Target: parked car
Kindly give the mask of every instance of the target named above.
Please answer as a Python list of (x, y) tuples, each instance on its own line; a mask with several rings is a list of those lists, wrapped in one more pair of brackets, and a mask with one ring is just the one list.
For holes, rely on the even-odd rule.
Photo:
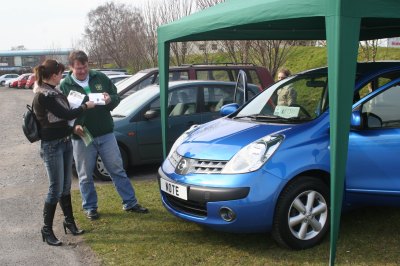
[(32, 73), (27, 73), (20, 75), (18, 78), (18, 82), (17, 87), (20, 88), (25, 88), (25, 85), (30, 75), (32, 75)]
[(27, 89), (33, 89), (34, 84), (36, 80), (35, 75), (36, 74), (31, 74), (28, 78), (26, 82), (25, 87)]
[(5, 86), (5, 82), (8, 80), (14, 79), (18, 77), (20, 75), (16, 74), (5, 74), (1, 76), (0, 77), (0, 86)]
[[(160, 90), (159, 86), (154, 84), (143, 89), (127, 97), (111, 112), (114, 120), (114, 131), (122, 156), (125, 169), (130, 165), (136, 165), (160, 162), (162, 161), (162, 152), (160, 110)], [(232, 102), (236, 84), (232, 82), (208, 81), (178, 81), (174, 82), (170, 82), (168, 96), (169, 130), (169, 146), (188, 128), (194, 124), (204, 123), (219, 117), (219, 111), (222, 105), (228, 103)], [(104, 180), (109, 180), (109, 175), (104, 167), (100, 157), (98, 157), (94, 174), (98, 178)], [(249, 85), (248, 95), (249, 99), (259, 92), (259, 88), (255, 85)]]
[[(167, 210), (178, 217), (219, 230), (235, 232), (255, 232), (272, 231), (272, 236), (282, 246), (297, 249), (309, 248), (321, 242), (328, 231), (330, 219), (330, 143), (327, 68), (320, 68), (298, 74), (276, 83), (240, 108), (235, 103), (222, 106), (221, 113), (224, 117), (199, 126), (193, 126), (178, 138), (158, 172), (162, 202)], [(400, 206), (400, 176), (399, 172), (400, 136), (400, 63), (358, 63), (349, 137), (348, 156), (343, 204), (346, 209), (362, 205), (389, 205)], [(277, 100), (283, 89), (290, 88), (295, 90), (297, 97), (291, 106), (277, 105)]]
[(120, 75), (112, 75), (107, 77), (115, 84), (126, 79), (127, 78), (131, 77), (133, 75), (129, 75), (124, 74)]
[(12, 88), (16, 88), (18, 84), (18, 81), (20, 76), (18, 76), (18, 78), (10, 80), (11, 81), (6, 81), (7, 84), (8, 82), (8, 87)]
[[(272, 76), (266, 68), (252, 65), (253, 64), (238, 64), (202, 65), (185, 65), (173, 67), (170, 67), (169, 72), (169, 81), (184, 80), (207, 80), (230, 81), (235, 81), (238, 74), (239, 70), (243, 70), (246, 72), (249, 82), (258, 85), (261, 90), (269, 86), (274, 82)], [(152, 68), (139, 71), (131, 77), (117, 84), (117, 91), (121, 98), (125, 98), (132, 93), (152, 84), (158, 84), (159, 80), (158, 72), (158, 68)]]

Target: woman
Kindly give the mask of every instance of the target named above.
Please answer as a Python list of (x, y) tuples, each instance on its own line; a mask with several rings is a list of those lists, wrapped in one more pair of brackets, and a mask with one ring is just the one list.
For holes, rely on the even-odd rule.
[(43, 64), (36, 67), (35, 70), (36, 81), (34, 89), (35, 96), (33, 102), (33, 107), (40, 124), (41, 145), (40, 154), (44, 162), (49, 180), (49, 190), (45, 201), (43, 213), (44, 219), (44, 225), (41, 230), (42, 238), (50, 245), (59, 246), (63, 243), (57, 239), (53, 232), (52, 228), (54, 216), (57, 204), (59, 202), (65, 217), (63, 224), (65, 233), (67, 233), (67, 229), (74, 235), (82, 234), (84, 230), (79, 230), (76, 225), (74, 220), (70, 194), (72, 170), (72, 147), (70, 136), (72, 129), (68, 124), (68, 120), (76, 118), (87, 109), (95, 106), (93, 102), (85, 102), (78, 108), (71, 110), (66, 96), (56, 87), (60, 82), (65, 67), (56, 61), (48, 59)]

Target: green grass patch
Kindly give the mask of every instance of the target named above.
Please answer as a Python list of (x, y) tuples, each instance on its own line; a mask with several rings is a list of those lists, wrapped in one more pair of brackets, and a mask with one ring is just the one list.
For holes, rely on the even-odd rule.
[[(96, 186), (99, 199), (99, 209), (100, 219), (96, 221), (88, 221), (81, 210), (81, 199), (78, 191), (73, 191), (73, 202), (77, 221), (80, 227), (86, 230), (83, 238), (99, 257), (105, 265), (326, 265), (329, 260), (329, 241), (328, 236), (321, 245), (311, 249), (299, 251), (292, 251), (278, 247), (270, 235), (265, 233), (253, 234), (237, 234), (218, 232), (180, 219), (167, 212), (161, 202), (157, 181), (133, 181), (138, 198), (142, 204), (150, 209), (150, 213), (145, 215), (133, 213), (126, 213), (122, 210), (121, 201), (112, 184), (100, 185)], [(343, 215), (337, 254), (337, 265), (353, 264), (358, 265), (400, 265), (400, 210), (393, 208), (364, 208)]]

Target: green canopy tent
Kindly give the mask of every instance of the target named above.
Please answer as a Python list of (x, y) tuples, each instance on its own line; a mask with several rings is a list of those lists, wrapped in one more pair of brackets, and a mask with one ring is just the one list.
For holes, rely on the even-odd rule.
[(167, 152), (167, 102), (169, 55), (170, 42), (176, 42), (206, 40), (327, 40), (328, 48), (328, 70), (330, 107), (331, 177), (331, 198), (330, 265), (334, 264), (336, 253), (336, 244), (339, 228), (347, 157), (349, 126), (359, 40), (365, 40), (400, 36), (400, 1), (396, 0), (248, 0), (228, 0), (225, 2), (158, 28), (158, 40), (161, 98), (161, 114), (164, 158)]

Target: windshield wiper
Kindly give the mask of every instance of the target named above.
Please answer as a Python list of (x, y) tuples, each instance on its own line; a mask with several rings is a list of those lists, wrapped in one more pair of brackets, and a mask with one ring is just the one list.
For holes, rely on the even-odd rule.
[(127, 117), (125, 115), (117, 114), (113, 114), (112, 117), (116, 117), (120, 118)]
[(275, 115), (266, 115), (256, 114), (252, 114), (250, 115), (246, 115), (233, 117), (236, 119), (245, 118), (249, 118), (257, 120), (260, 119), (270, 119), (275, 120), (273, 119), (278, 119), (283, 118)]
[(309, 118), (291, 117), (287, 118), (275, 115), (267, 115), (257, 114), (253, 114), (251, 115), (247, 115), (234, 117), (234, 119), (249, 118), (253, 119), (251, 120), (266, 121), (274, 121), (281, 122), (283, 121), (288, 122), (292, 122), (307, 121), (311, 120), (313, 119)]

